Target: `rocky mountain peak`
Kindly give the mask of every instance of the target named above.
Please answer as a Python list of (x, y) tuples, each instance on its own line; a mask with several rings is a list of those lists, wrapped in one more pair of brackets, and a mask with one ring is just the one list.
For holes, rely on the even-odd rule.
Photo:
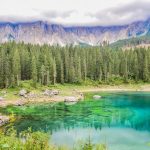
[(68, 27), (57, 24), (51, 24), (47, 22), (39, 21), (34, 22), (14, 23), (10, 23), (8, 22), (4, 23), (0, 23), (0, 41), (1, 43), (9, 41), (23, 42), (26, 43), (39, 44), (41, 45), (47, 43), (45, 44), (53, 45), (58, 44), (62, 46), (64, 46), (68, 44), (72, 44), (76, 45), (82, 43), (90, 45), (97, 45), (101, 43), (105, 40), (110, 42), (108, 43), (112, 43), (122, 39), (127, 39), (132, 37), (136, 37), (145, 35), (149, 33), (150, 25), (150, 19), (147, 19), (149, 20), (135, 22), (128, 25), (116, 26), (110, 26), (106, 27), (102, 26), (78, 26)]

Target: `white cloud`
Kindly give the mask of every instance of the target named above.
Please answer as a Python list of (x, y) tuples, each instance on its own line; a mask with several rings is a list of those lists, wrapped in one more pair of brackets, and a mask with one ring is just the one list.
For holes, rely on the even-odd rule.
[(68, 25), (109, 25), (126, 24), (135, 21), (147, 19), (150, 15), (150, 0), (124, 0), (126, 1), (120, 0), (0, 0), (0, 21), (18, 22), (23, 21), (32, 21), (41, 20), (58, 23)]
[(106, 25), (118, 25), (116, 24), (122, 25), (130, 23), (136, 21), (145, 20), (149, 18), (150, 16), (150, 1), (138, 1), (140, 2), (135, 1), (134, 2), (123, 5), (112, 7), (106, 9), (92, 14), (93, 13), (88, 13), (89, 16), (94, 17), (97, 19), (99, 24)]

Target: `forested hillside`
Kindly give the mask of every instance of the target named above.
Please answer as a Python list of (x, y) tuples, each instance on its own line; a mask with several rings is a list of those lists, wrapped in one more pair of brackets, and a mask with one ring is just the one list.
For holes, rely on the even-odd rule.
[(150, 34), (146, 34), (148, 35), (137, 37), (132, 38), (121, 40), (120, 40), (111, 44), (111, 47), (115, 48), (120, 47), (130, 47), (134, 46), (134, 47), (138, 46), (142, 44), (149, 45), (150, 43)]
[(136, 81), (141, 80), (145, 82), (148, 82), (150, 78), (150, 48), (146, 50), (142, 48), (138, 49), (125, 51), (117, 49), (117, 50), (112, 49), (107, 46), (105, 47), (76, 47), (68, 46), (64, 47), (43, 45), (43, 46), (26, 44), (20, 43), (21, 44), (11, 43), (0, 44), (0, 87), (3, 88), (19, 86), (19, 80), (31, 80), (34, 87), (38, 83), (44, 85), (48, 85), (58, 83), (80, 83), (88, 79), (101, 82), (109, 83), (109, 81), (121, 79), (125, 82), (128, 82), (129, 78)]

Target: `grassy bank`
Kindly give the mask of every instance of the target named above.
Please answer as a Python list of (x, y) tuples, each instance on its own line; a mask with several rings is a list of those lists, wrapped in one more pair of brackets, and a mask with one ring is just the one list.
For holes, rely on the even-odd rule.
[[(31, 82), (29, 81), (22, 81), (19, 87), (4, 89), (0, 89), (0, 97), (4, 97), (5, 101), (12, 102), (20, 99), (20, 97), (18, 94), (21, 89), (25, 89), (29, 92), (35, 93), (38, 94), (45, 90), (46, 89), (56, 89), (60, 91), (60, 93), (59, 95), (61, 100), (61, 96), (69, 96), (74, 95), (75, 92), (87, 92), (94, 91), (92, 92), (101, 91), (150, 91), (150, 84), (146, 83), (137, 83), (119, 84), (110, 84), (112, 85), (104, 84), (99, 84), (95, 82), (91, 82), (82, 84), (58, 84), (47, 86), (41, 86), (40, 84), (35, 88), (31, 86)], [(57, 96), (56, 98), (58, 98)]]

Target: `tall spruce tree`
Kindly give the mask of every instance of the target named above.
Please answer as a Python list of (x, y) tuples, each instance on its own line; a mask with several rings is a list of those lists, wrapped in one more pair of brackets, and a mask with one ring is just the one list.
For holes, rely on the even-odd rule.
[(12, 68), (13, 66), (12, 70), (13, 72), (12, 76), (13, 80), (13, 85), (16, 86), (16, 85), (19, 86), (19, 82), (21, 78), (21, 68), (20, 61), (20, 57), (18, 49), (15, 49), (14, 52), (12, 63), (13, 63)]
[(143, 70), (143, 79), (145, 82), (149, 81), (149, 76), (148, 63), (148, 59), (146, 51), (145, 53), (144, 59)]
[(31, 62), (32, 67), (31, 71), (32, 71), (31, 75), (32, 73), (32, 78), (33, 86), (36, 87), (37, 81), (37, 69), (35, 56), (33, 56), (32, 59), (32, 64)]

